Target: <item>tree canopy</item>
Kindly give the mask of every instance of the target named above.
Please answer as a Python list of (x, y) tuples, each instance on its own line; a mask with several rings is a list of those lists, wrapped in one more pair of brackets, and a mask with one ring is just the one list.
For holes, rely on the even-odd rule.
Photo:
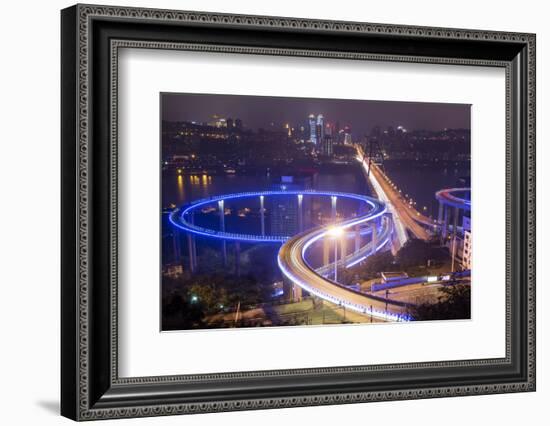
[(440, 287), (441, 295), (437, 303), (426, 303), (418, 305), (412, 310), (411, 315), (416, 321), (430, 320), (467, 319), (471, 319), (471, 290), (470, 285), (462, 284)]
[(439, 262), (447, 260), (449, 256), (448, 249), (440, 246), (431, 242), (418, 239), (409, 239), (405, 244), (398, 252), (396, 258), (397, 263), (399, 264), (401, 268), (407, 268), (421, 265), (426, 267), (428, 260), (432, 260)]

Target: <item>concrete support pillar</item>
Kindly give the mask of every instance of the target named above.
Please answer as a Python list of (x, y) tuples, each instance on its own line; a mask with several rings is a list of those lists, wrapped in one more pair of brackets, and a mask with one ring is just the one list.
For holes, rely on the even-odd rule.
[(293, 296), (293, 300), (294, 302), (298, 302), (301, 301), (303, 296), (301, 287), (295, 284), (293, 284), (292, 288)]
[(452, 237), (454, 240), (455, 236), (456, 238), (458, 225), (459, 213), (459, 208), (457, 207), (455, 207), (453, 211), (453, 224)]
[(222, 240), (221, 247), (222, 253), (222, 257), (223, 265), (226, 266), (227, 266), (227, 244), (225, 240)]
[(326, 266), (329, 262), (329, 248), (330, 238), (327, 236), (326, 235), (323, 239), (323, 266)]
[(191, 273), (195, 272), (196, 261), (195, 260), (194, 240), (191, 234), (187, 234), (188, 245), (189, 265), (189, 269)]
[[(219, 222), (220, 231), (223, 232), (225, 231), (225, 217), (224, 200), (220, 200), (219, 202), (218, 200), (219, 216)], [(227, 248), (226, 241), (222, 239), (221, 245), (223, 264), (225, 267), (227, 263)]]
[(451, 272), (455, 272), (455, 261), (456, 253), (457, 233), (458, 223), (459, 211), (458, 207), (455, 207), (453, 213), (453, 226), (451, 242), (451, 257), (452, 257), (451, 261), (452, 263), (451, 268)]
[(191, 237), (192, 241), (192, 249), (193, 255), (194, 269), (196, 270), (198, 266), (197, 249), (196, 240), (195, 236), (193, 236)]
[(439, 202), (438, 209), (438, 218), (437, 222), (440, 226), (443, 220), (443, 207), (444, 209), (443, 203)]
[(373, 255), (376, 251), (376, 248), (378, 243), (377, 229), (377, 225), (376, 221), (372, 221), (371, 224), (372, 231), (371, 236), (371, 242), (372, 246), (371, 248)]
[[(192, 271), (193, 273), (196, 269), (198, 265), (197, 257), (196, 240), (194, 235), (189, 234), (191, 241), (191, 254), (190, 258), (192, 259), (193, 265)], [(194, 212), (191, 212), (191, 223), (194, 224)]]
[(442, 228), (442, 237), (443, 243), (445, 243), (447, 238), (448, 233), (449, 219), (449, 208), (446, 206), (444, 206), (444, 218)]
[(235, 274), (238, 276), (240, 276), (240, 256), (241, 250), (240, 243), (241, 242), (237, 241), (235, 243)]
[(437, 224), (439, 227), (440, 244), (444, 244), (444, 239), (443, 235), (444, 229), (443, 231), (444, 226), (443, 221), (444, 207), (443, 203), (439, 200), (438, 209), (438, 213)]
[(185, 243), (183, 240), (184, 235), (178, 232), (176, 235), (177, 239), (178, 252), (179, 258), (178, 262), (182, 267), (184, 271), (187, 267), (185, 263), (184, 250), (185, 252)]
[(361, 226), (357, 225), (355, 227), (355, 245), (354, 250), (356, 254), (360, 249), (361, 240), (360, 227)]
[(293, 290), (294, 285), (290, 280), (285, 277), (283, 279), (283, 290), (284, 300), (287, 302), (292, 302), (294, 298), (294, 288)]
[(338, 282), (338, 238), (334, 238), (334, 281), (337, 282)]
[(341, 239), (341, 252), (340, 254), (342, 262), (342, 267), (345, 268), (345, 260), (347, 253), (347, 232), (345, 231)]
[(316, 212), (317, 214), (318, 212), (315, 207), (317, 205), (314, 200), (310, 195), (309, 201), (310, 199), (309, 206), (309, 212), (308, 216), (307, 221), (308, 226), (313, 226), (318, 223)]
[(179, 231), (178, 231), (174, 229), (172, 233), (172, 241), (174, 257), (174, 261), (179, 264), (181, 256), (180, 250), (179, 235)]
[(298, 201), (298, 228), (299, 232), (302, 232), (304, 227), (303, 224), (303, 195), (299, 193), (297, 197)]
[(260, 197), (260, 208), (261, 228), (261, 235), (264, 236), (265, 236), (265, 214), (264, 201), (264, 197), (262, 194)]
[(221, 232), (224, 232), (225, 230), (225, 215), (224, 204), (224, 200), (220, 200), (219, 202), (218, 200), (219, 221), (219, 227)]
[(184, 248), (182, 245), (182, 235), (180, 231), (175, 229), (172, 234), (173, 241), (174, 259), (174, 263), (181, 265), (185, 270), (186, 268), (183, 252), (184, 252)]
[(336, 214), (337, 200), (337, 196), (331, 196), (331, 216), (333, 224), (335, 221), (336, 223)]

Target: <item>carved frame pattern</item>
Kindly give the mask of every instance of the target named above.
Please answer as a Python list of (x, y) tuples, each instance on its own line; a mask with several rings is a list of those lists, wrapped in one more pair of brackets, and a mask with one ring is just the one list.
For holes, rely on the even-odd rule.
[[(533, 34), (346, 22), (164, 10), (77, 5), (77, 65), (76, 81), (77, 93), (77, 146), (76, 171), (77, 205), (76, 260), (77, 264), (76, 291), (77, 353), (75, 390), (78, 395), (75, 413), (67, 415), (79, 420), (211, 412), (391, 400), (527, 391), (535, 390), (535, 39)], [(229, 26), (310, 30), (332, 33), (380, 34), (388, 37), (405, 35), (417, 38), (432, 39), (503, 41), (525, 45), (527, 50), (527, 112), (525, 124), (527, 128), (527, 151), (526, 214), (528, 243), (526, 248), (527, 268), (526, 290), (528, 311), (527, 316), (526, 380), (474, 386), (456, 386), (403, 389), (371, 392), (329, 393), (322, 395), (258, 398), (196, 403), (170, 403), (139, 406), (96, 408), (90, 399), (89, 378), (90, 333), (89, 264), (90, 185), (89, 130), (90, 98), (89, 65), (91, 44), (90, 31), (91, 21), (97, 18), (113, 18), (145, 22), (209, 24)], [(510, 62), (504, 61), (357, 53), (312, 50), (265, 48), (204, 44), (160, 42), (111, 39), (111, 175), (111, 307), (111, 359), (110, 380), (113, 385), (167, 383), (175, 382), (281, 376), (303, 376), (309, 374), (338, 374), (347, 372), (404, 369), (414, 367), (437, 367), (503, 364), (510, 362), (511, 318), (509, 307), (512, 287), (509, 258), (512, 252), (510, 230), (512, 225), (509, 212), (507, 212), (506, 358), (462, 361), (292, 370), (283, 370), (218, 374), (214, 375), (119, 378), (117, 372), (117, 213), (116, 205), (117, 201), (117, 90), (118, 48), (146, 48), (188, 50), (246, 54), (287, 55), (383, 61), (439, 63), (504, 67), (506, 71), (507, 173), (507, 210), (511, 208), (511, 131), (510, 127), (512, 82)]]

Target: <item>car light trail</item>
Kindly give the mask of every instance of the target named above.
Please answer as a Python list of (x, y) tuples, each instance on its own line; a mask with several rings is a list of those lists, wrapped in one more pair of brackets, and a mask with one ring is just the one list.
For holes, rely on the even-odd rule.
[[(390, 241), (393, 230), (392, 221), (385, 217), (387, 210), (386, 204), (377, 199), (363, 195), (343, 192), (307, 190), (282, 190), (280, 191), (257, 191), (222, 195), (198, 200), (173, 211), (169, 217), (170, 222), (177, 228), (190, 234), (223, 240), (256, 243), (277, 243), (282, 244), (277, 257), (277, 263), (284, 277), (301, 288), (326, 301), (359, 313), (387, 321), (410, 321), (408, 310), (410, 305), (366, 294), (346, 287), (323, 276), (326, 269), (341, 266), (348, 268), (356, 265), (371, 255), (385, 248)], [(301, 200), (305, 196), (319, 196), (343, 199), (352, 199), (366, 204), (369, 208), (366, 214), (337, 223), (336, 227), (317, 227), (292, 237), (235, 233), (201, 227), (193, 223), (192, 217), (194, 213), (204, 206), (213, 204), (217, 205), (221, 201), (260, 197), (276, 197), (279, 196), (298, 196)], [(327, 265), (314, 269), (306, 261), (306, 252), (314, 243), (324, 238), (328, 238), (336, 232), (346, 238), (353, 234), (352, 228), (367, 225), (373, 226), (372, 230), (359, 229), (362, 235), (375, 231), (377, 238), (371, 238), (370, 242), (341, 259)]]
[[(400, 246), (404, 245), (408, 239), (404, 224), (402, 222), (396, 210), (380, 184), (373, 173), (368, 173), (369, 180), (379, 198), (386, 204), (388, 211), (392, 214), (393, 218), (395, 232)], [(368, 171), (368, 164), (359, 154), (356, 158), (361, 164), (367, 173)]]
[(238, 193), (215, 196), (197, 200), (178, 209), (176, 209), (170, 214), (169, 219), (170, 223), (180, 230), (201, 236), (224, 240), (257, 243), (283, 243), (288, 240), (291, 236), (255, 235), (251, 234), (233, 233), (201, 227), (191, 222), (189, 219), (194, 212), (207, 205), (216, 204), (220, 201), (235, 200), (239, 199), (274, 196), (318, 196), (331, 197), (335, 196), (342, 199), (353, 199), (366, 204), (372, 209), (375, 205), (376, 200), (370, 197), (359, 194), (329, 191), (304, 190), (300, 191), (294, 190), (282, 190), (280, 191), (262, 191)]
[[(323, 271), (333, 267), (334, 263), (315, 269), (310, 266), (306, 260), (306, 252), (314, 243), (334, 233), (332, 225), (313, 229), (297, 235), (284, 243), (278, 253), (278, 264), (285, 278), (301, 288), (318, 297), (329, 302), (346, 308), (359, 313), (387, 321), (407, 321), (411, 319), (408, 312), (410, 305), (402, 302), (398, 302), (363, 293), (344, 286), (323, 276)], [(365, 215), (338, 223), (338, 227), (342, 232), (352, 227), (370, 222), (375, 223), (380, 220), (386, 212), (385, 204), (375, 199), (370, 198), (369, 203), (373, 208)], [(380, 242), (374, 249), (368, 245), (366, 252), (362, 252), (361, 256), (352, 255), (350, 259), (346, 258), (345, 263), (346, 267), (356, 264), (385, 247), (390, 240), (392, 229), (391, 222), (387, 220), (381, 220)]]
[(471, 211), (471, 200), (468, 198), (463, 197), (465, 196), (460, 197), (456, 194), (471, 194), (471, 188), (448, 188), (436, 192), (436, 199), (441, 202), (447, 205), (461, 209)]

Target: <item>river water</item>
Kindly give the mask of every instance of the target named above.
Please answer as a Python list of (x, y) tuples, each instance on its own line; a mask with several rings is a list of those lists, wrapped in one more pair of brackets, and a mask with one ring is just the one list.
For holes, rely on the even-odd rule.
[[(261, 175), (180, 175), (175, 171), (164, 171), (162, 184), (163, 230), (162, 259), (165, 264), (175, 262), (174, 245), (171, 239), (172, 228), (167, 219), (166, 210), (173, 206), (180, 206), (195, 200), (217, 195), (274, 189), (281, 178), (265, 174)], [(417, 201), (417, 209), (428, 216), (436, 217), (438, 207), (435, 197), (435, 192), (441, 189), (456, 186), (460, 178), (468, 176), (470, 172), (468, 164), (434, 167), (406, 161), (385, 161), (384, 170), (403, 192)], [(359, 163), (321, 169), (308, 181), (307, 186), (311, 189), (358, 193), (369, 195), (369, 189)], [(260, 234), (259, 199), (244, 199), (226, 202), (225, 226), (227, 231), (232, 232), (252, 234)], [(308, 216), (309, 223), (306, 227), (317, 226), (326, 222), (330, 214), (330, 202), (328, 198), (312, 201), (308, 208), (311, 212)], [(197, 238), (197, 245), (200, 258), (220, 257), (220, 241)], [(195, 215), (195, 223), (206, 228), (219, 229), (219, 215), (215, 209)], [(265, 261), (273, 272), (271, 280), (281, 279), (276, 263), (277, 244), (270, 247), (260, 247), (265, 257)], [(341, 218), (349, 217), (357, 212), (357, 204), (344, 200), (338, 200), (338, 213)], [(271, 227), (269, 217), (266, 217), (266, 234), (275, 233)], [(243, 252), (255, 246), (251, 244), (243, 244)], [(273, 205), (266, 204), (267, 211), (273, 210)], [(312, 260), (321, 254), (311, 252)], [(254, 274), (254, 264), (249, 271)]]
[(434, 165), (434, 163), (425, 164), (411, 161), (391, 160), (386, 160), (384, 163), (384, 169), (389, 178), (396, 184), (403, 194), (413, 198), (417, 202), (416, 209), (428, 216), (437, 218), (438, 210), (438, 203), (435, 198), (435, 193), (442, 189), (460, 186), (464, 186), (464, 182), (459, 182), (463, 178), (469, 179), (470, 175), (470, 167), (469, 163), (454, 163), (438, 165)]
[[(183, 205), (195, 200), (219, 195), (253, 191), (273, 190), (280, 187), (280, 177), (267, 175), (239, 175), (235, 174), (223, 175), (181, 175), (174, 171), (164, 171), (162, 176), (163, 238), (163, 262), (169, 263), (174, 261), (174, 247), (171, 242), (172, 228), (167, 219), (167, 212), (170, 207)], [(310, 189), (369, 194), (369, 189), (358, 164), (324, 167), (307, 180), (306, 188)], [(225, 230), (231, 232), (253, 234), (260, 234), (259, 199), (250, 198), (238, 200), (226, 200)], [(307, 227), (317, 226), (330, 216), (330, 199), (326, 197), (322, 199), (312, 199), (310, 203), (304, 199), (304, 207), (307, 211)], [(206, 228), (219, 229), (219, 215), (216, 210), (212, 209), (195, 215), (195, 223)], [(343, 200), (338, 202), (338, 214), (342, 217), (348, 217), (358, 211), (355, 200)], [(269, 211), (275, 207), (266, 199), (267, 214), (266, 219), (266, 234), (288, 235), (285, 233), (281, 234), (275, 231), (269, 217)], [(197, 244), (201, 248), (209, 247), (215, 252), (219, 251), (219, 240), (209, 241), (199, 237)], [(275, 262), (275, 255), (269, 262)], [(278, 247), (274, 247), (275, 253)]]

